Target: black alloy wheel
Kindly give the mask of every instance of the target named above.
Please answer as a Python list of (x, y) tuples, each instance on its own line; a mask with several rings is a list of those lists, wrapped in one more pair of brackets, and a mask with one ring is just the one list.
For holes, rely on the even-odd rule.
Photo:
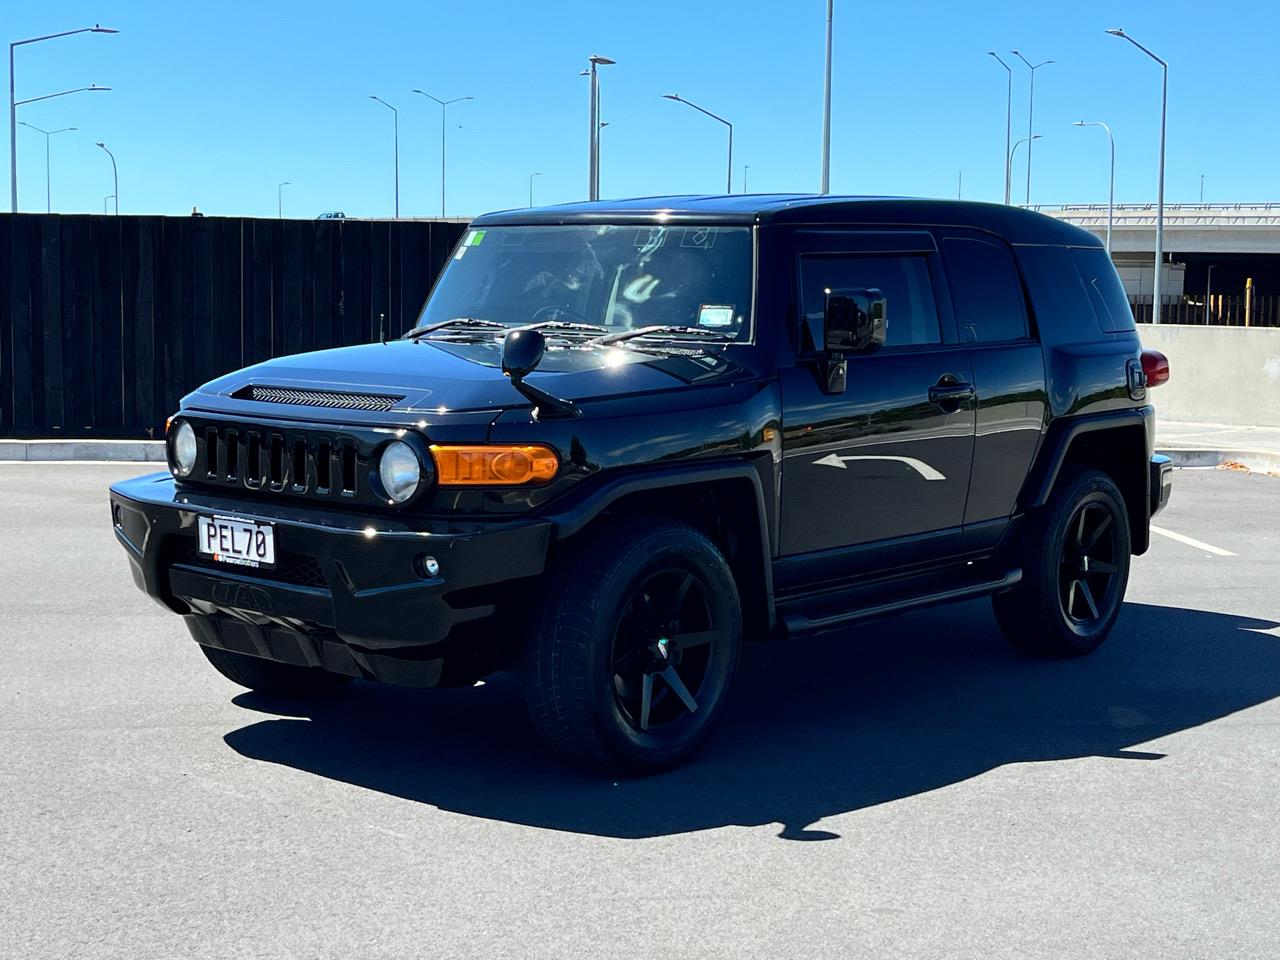
[(1117, 538), (1111, 513), (1096, 501), (1081, 503), (1068, 524), (1060, 567), (1060, 599), (1064, 615), (1073, 623), (1087, 628), (1105, 619), (1112, 609), (1119, 580), (1119, 567), (1116, 561)]
[(723, 656), (731, 641), (724, 623), (718, 623), (707, 595), (708, 587), (693, 571), (668, 567), (653, 574), (638, 585), (627, 602), (614, 635), (611, 659), (614, 693), (618, 709), (635, 731), (659, 733), (668, 724), (677, 724), (699, 711), (699, 697), (705, 698), (704, 688), (715, 678), (714, 662)]
[(1129, 573), (1131, 545), (1129, 519), (1124, 498), (1111, 477), (1098, 469), (1070, 466), (1062, 468), (1049, 503), (1028, 515), (1023, 527), (1016, 531), (1009, 557), (1021, 570), (1022, 578), (1014, 588), (993, 597), (993, 611), (1004, 635), (1016, 647), (1030, 654), (1045, 656), (1075, 656), (1091, 652), (1107, 638), (1120, 613)]

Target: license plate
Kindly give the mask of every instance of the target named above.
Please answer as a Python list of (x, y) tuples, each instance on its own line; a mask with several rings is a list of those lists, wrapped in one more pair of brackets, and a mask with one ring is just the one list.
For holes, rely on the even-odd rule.
[(209, 556), (215, 561), (249, 567), (270, 567), (275, 565), (274, 527), (268, 523), (226, 516), (200, 517), (198, 524), (198, 547), (201, 554)]

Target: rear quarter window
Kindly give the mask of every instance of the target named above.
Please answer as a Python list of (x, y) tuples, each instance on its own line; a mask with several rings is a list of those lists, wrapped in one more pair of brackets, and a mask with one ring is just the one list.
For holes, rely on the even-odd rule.
[(962, 342), (988, 343), (1021, 339), (1028, 336), (1027, 318), (1021, 283), (1010, 252), (1005, 246), (982, 239), (948, 237), (943, 242), (944, 257), (960, 334)]
[(1113, 333), (1135, 331), (1135, 323), (1131, 307), (1115, 268), (1108, 254), (1103, 250), (1095, 248), (1070, 248), (1071, 258), (1088, 295), (1092, 307), (1102, 330)]

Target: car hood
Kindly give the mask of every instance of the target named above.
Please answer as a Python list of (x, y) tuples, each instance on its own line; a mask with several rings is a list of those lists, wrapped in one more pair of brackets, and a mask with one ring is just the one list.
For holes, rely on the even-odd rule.
[[(280, 413), (264, 409), (263, 396), (276, 407), (286, 406), (273, 401), (293, 390), (364, 394), (390, 398), (389, 410), (407, 413), (463, 413), (529, 405), (501, 372), (501, 343), (493, 338), (449, 340), (396, 340), (276, 358), (210, 381), (185, 400), (184, 406), (203, 406), (220, 397), (219, 409), (251, 402), (254, 413)], [(549, 342), (543, 360), (527, 381), (549, 393), (578, 402), (663, 391), (703, 384), (724, 384), (749, 375), (726, 355), (734, 347), (646, 343), (609, 346), (556, 339)], [(348, 417), (352, 410), (337, 408), (334, 412)], [(283, 393), (256, 389), (275, 388)]]

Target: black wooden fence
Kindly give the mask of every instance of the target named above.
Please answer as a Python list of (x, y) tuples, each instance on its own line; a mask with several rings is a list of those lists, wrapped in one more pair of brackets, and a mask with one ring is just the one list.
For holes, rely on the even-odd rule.
[(422, 221), (313, 221), (196, 217), (0, 215), (0, 437), (144, 437), (158, 433), (182, 396), (199, 383), (248, 364), (279, 355), (374, 340), (383, 314), (389, 336), (411, 327), (435, 277), (466, 224)]

